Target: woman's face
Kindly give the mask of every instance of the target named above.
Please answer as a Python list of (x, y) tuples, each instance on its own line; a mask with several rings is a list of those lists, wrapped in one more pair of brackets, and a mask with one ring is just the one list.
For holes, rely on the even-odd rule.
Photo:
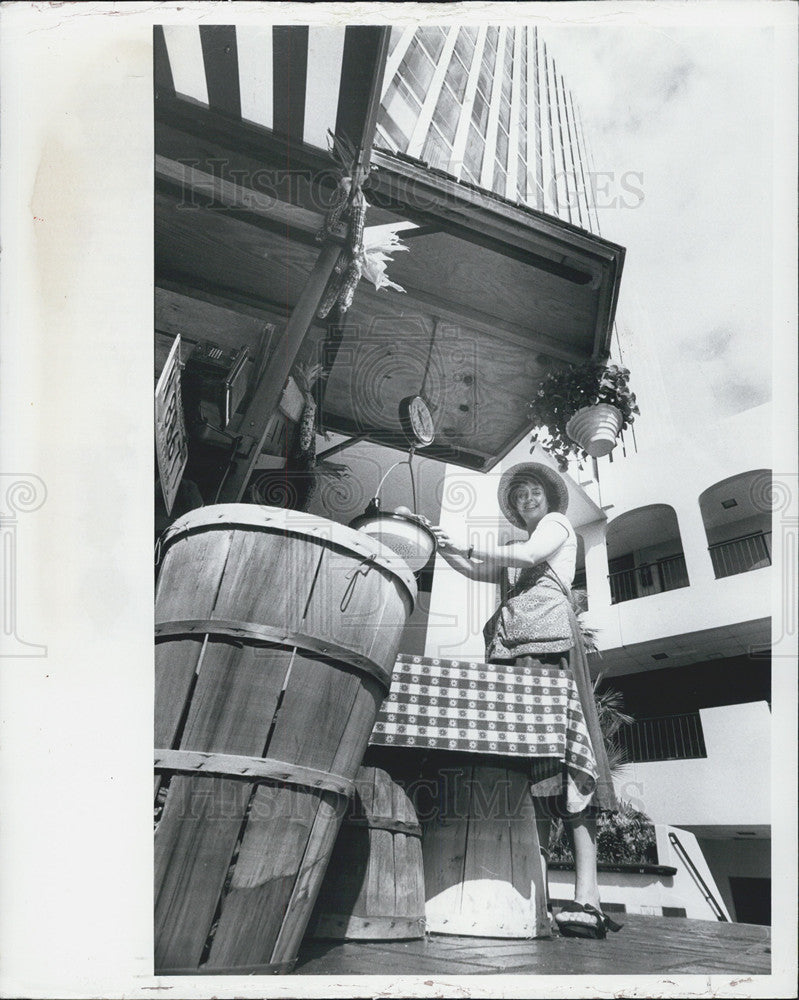
[(510, 496), (511, 504), (523, 520), (528, 523), (534, 520), (538, 520), (549, 512), (548, 502), (545, 489), (538, 480), (528, 479), (515, 486)]

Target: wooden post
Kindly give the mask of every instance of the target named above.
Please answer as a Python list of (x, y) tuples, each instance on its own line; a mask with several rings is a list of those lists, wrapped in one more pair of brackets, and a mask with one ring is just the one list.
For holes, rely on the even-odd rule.
[(259, 379), (246, 411), (243, 415), (236, 432), (241, 438), (237, 451), (237, 458), (222, 486), (217, 499), (219, 503), (239, 502), (242, 498), (249, 479), (264, 445), (268, 424), (279, 402), (287, 379), (306, 336), (342, 248), (333, 243), (324, 245), (288, 321), (282, 341), (275, 352), (273, 361)]
[[(274, 362), (258, 381), (246, 411), (234, 432), (240, 436), (235, 461), (219, 489), (217, 503), (240, 502), (264, 444), (268, 423), (278, 404), (286, 381), (310, 327), (333, 269), (342, 250), (338, 244), (325, 243), (288, 322), (282, 343), (275, 353)], [(381, 94), (390, 34), (390, 27), (361, 26), (353, 35), (355, 48), (366, 61), (363, 71), (369, 74), (371, 81), (366, 102), (362, 110), (362, 124), (356, 164), (366, 174), (370, 158)], [(354, 141), (351, 127), (349, 141)]]

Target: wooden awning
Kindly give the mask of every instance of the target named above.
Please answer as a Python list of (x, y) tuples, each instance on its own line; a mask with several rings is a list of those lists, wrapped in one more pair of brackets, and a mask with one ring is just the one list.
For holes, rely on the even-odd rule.
[[(362, 279), (343, 327), (332, 327), (325, 319), (313, 322), (300, 357), (325, 362), (330, 371), (319, 412), (325, 429), (403, 448), (397, 405), (403, 397), (422, 392), (432, 408), (437, 438), (424, 454), (485, 472), (531, 430), (526, 407), (543, 374), (554, 365), (608, 356), (625, 249), (567, 223), (468, 186), (409, 158), (376, 149), (372, 154), (373, 173), (365, 186), (368, 226), (408, 223), (402, 235), (410, 251), (396, 254), (386, 273), (406, 291), (377, 290)], [(164, 90), (156, 103), (156, 284), (173, 296), (173, 304), (202, 301), (285, 325), (320, 252), (315, 237), (335, 189), (336, 175), (329, 155), (296, 135), (282, 135), (235, 114)]]

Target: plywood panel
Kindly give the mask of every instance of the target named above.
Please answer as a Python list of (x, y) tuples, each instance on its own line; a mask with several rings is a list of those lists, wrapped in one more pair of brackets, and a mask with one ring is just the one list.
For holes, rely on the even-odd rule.
[(425, 374), (433, 327), (402, 321), (370, 324), (357, 299), (349, 315), (337, 361), (326, 381), (323, 408), (324, 420), (334, 422), (336, 414), (355, 420), (360, 427), (399, 431), (398, 411), (400, 399), (419, 392), (424, 381), (425, 393), (433, 411), (437, 438), (441, 443), (488, 455), (497, 454), (508, 441), (519, 436), (529, 425), (527, 407), (546, 369), (538, 360), (539, 352), (526, 345), (504, 340), (463, 324), (441, 323), (436, 331), (426, 378)]
[(178, 274), (186, 281), (195, 281), (200, 287), (206, 282), (217, 288), (268, 302), (285, 310), (287, 315), (297, 301), (319, 253), (318, 248), (305, 246), (236, 219), (227, 212), (198, 208), (188, 211), (167, 198), (156, 194), (155, 264), (157, 276), (162, 273), (168, 277)]
[(202, 340), (213, 342), (226, 350), (234, 350), (245, 346), (255, 352), (259, 346), (264, 329), (269, 320), (265, 313), (262, 317), (250, 315), (242, 311), (210, 302), (201, 298), (156, 286), (155, 291), (155, 330), (171, 344), (178, 333), (186, 343), (183, 348), (182, 361), (188, 353), (192, 344)]
[(460, 304), (496, 316), (500, 326), (503, 319), (556, 336), (573, 337), (575, 329), (584, 330), (589, 347), (588, 334), (593, 328), (597, 291), (591, 284), (577, 284), (481, 246), (439, 232), (409, 240), (410, 252), (397, 255), (390, 272), (392, 279), (411, 290), (423, 288), (435, 293), (445, 288), (447, 296)]

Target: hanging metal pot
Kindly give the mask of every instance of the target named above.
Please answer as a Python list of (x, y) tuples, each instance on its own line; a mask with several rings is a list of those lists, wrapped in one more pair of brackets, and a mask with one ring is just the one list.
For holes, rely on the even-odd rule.
[(437, 542), (435, 536), (420, 516), (412, 514), (408, 508), (400, 507), (393, 512), (381, 512), (379, 498), (375, 497), (371, 500), (364, 513), (348, 523), (351, 528), (364, 532), (388, 547), (405, 561), (412, 572), (416, 573), (426, 565), (435, 550)]

